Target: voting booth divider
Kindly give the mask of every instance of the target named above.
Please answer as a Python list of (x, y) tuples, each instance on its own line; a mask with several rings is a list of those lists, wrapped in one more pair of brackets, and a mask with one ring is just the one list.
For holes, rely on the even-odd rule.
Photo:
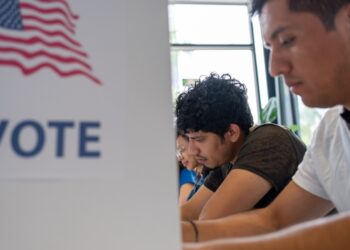
[(121, 0), (100, 2), (89, 0), (3, 0), (0, 6), (0, 219), (0, 249), (13, 250), (31, 250), (48, 249), (53, 250), (126, 249), (130, 250), (159, 249), (175, 250), (180, 248), (180, 242), (177, 203), (177, 170), (175, 164), (175, 137), (172, 111), (167, 6), (166, 0), (136, 1)]

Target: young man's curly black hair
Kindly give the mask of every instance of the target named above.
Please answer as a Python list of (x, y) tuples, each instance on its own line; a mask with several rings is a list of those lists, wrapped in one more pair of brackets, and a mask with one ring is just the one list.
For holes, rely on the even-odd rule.
[(228, 130), (231, 123), (237, 124), (246, 135), (249, 133), (249, 129), (253, 124), (253, 120), (247, 99), (247, 90), (244, 84), (233, 78), (228, 73), (221, 76), (215, 73), (211, 73), (210, 75), (196, 82), (195, 85), (179, 95), (176, 102), (175, 114), (177, 118), (177, 128), (185, 132), (194, 131), (211, 132), (223, 137)]

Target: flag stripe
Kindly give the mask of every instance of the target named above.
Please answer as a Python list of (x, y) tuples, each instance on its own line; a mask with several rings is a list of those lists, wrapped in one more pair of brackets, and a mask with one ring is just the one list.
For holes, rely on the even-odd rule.
[(15, 60), (8, 60), (0, 59), (0, 65), (9, 66), (13, 66), (20, 69), (24, 75), (30, 75), (43, 68), (49, 68), (61, 76), (64, 77), (72, 76), (77, 75), (81, 75), (86, 77), (98, 84), (101, 84), (100, 80), (88, 73), (81, 70), (62, 71), (59, 68), (52, 64), (48, 63), (42, 63), (30, 68), (28, 66), (28, 68), (23, 65), (17, 61)]
[(44, 40), (39, 37), (34, 37), (36, 36), (27, 39), (25, 38), (21, 38), (4, 36), (0, 34), (0, 41), (14, 42), (15, 43), (32, 45), (35, 44), (41, 44), (45, 45), (49, 47), (60, 48), (65, 49), (69, 51), (79, 55), (87, 58), (88, 56), (86, 52), (75, 49), (68, 46), (60, 42), (49, 42)]
[(62, 0), (38, 0), (38, 2), (40, 2), (44, 4), (51, 3), (59, 3), (63, 5), (66, 9), (72, 19), (77, 19), (80, 17), (72, 12), (70, 7), (66, 1)]
[(68, 25), (66, 25), (73, 29), (75, 26), (75, 24), (71, 21), (66, 12), (59, 8), (54, 8), (44, 9), (36, 6), (32, 4), (26, 3), (21, 3), (20, 6), (23, 10), (30, 9), (28, 10), (32, 10), (38, 12), (39, 16), (41, 14), (45, 15), (50, 14), (56, 14), (59, 16), (63, 16), (63, 17)]
[(30, 25), (23, 25), (23, 28), (28, 31), (37, 31), (47, 36), (48, 37), (60, 37), (71, 44), (77, 46), (77, 47), (81, 47), (81, 45), (79, 42), (74, 39), (69, 37), (68, 35), (61, 31), (52, 31), (46, 30), (42, 28)]
[(59, 19), (55, 18), (56, 19), (47, 20), (37, 16), (29, 15), (22, 15), (22, 19), (23, 17), (24, 21), (29, 20), (33, 20), (38, 22), (44, 25), (59, 25), (63, 26), (66, 30), (73, 34), (75, 34), (75, 30), (67, 25), (66, 23)]
[(92, 69), (90, 65), (83, 61), (73, 57), (64, 57), (56, 54), (50, 53), (46, 51), (40, 50), (33, 52), (24, 51), (24, 50), (18, 48), (8, 47), (0, 47), (0, 52), (3, 53), (15, 53), (19, 54), (28, 59), (33, 59), (41, 56), (49, 58), (62, 63), (71, 64), (75, 63), (83, 67), (88, 70)]

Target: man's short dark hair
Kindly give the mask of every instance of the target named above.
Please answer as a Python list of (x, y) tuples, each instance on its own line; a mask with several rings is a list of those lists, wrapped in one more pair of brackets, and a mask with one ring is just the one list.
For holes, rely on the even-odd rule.
[[(330, 30), (334, 28), (334, 20), (336, 15), (341, 8), (346, 4), (350, 3), (350, 0), (288, 0), (289, 10), (293, 12), (309, 12), (317, 16), (322, 22), (327, 30)], [(264, 6), (269, 0), (252, 0), (251, 7), (251, 14), (253, 15), (257, 13), (260, 15)]]
[(197, 81), (194, 86), (179, 95), (176, 102), (175, 114), (177, 117), (177, 128), (185, 132), (194, 131), (212, 132), (222, 137), (228, 131), (230, 124), (237, 124), (242, 129), (245, 134), (249, 134), (249, 129), (253, 124), (253, 120), (247, 99), (247, 90), (244, 84), (227, 74), (220, 76), (215, 73), (211, 73), (210, 75)]

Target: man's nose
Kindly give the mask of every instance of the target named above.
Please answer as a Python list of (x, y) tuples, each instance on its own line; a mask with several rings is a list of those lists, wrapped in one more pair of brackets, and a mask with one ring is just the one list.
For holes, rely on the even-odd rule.
[(193, 155), (197, 155), (198, 153), (198, 149), (194, 142), (192, 142), (194, 141), (190, 139), (189, 141), (188, 150), (189, 154)]
[(271, 76), (274, 77), (287, 74), (291, 71), (292, 67), (289, 58), (282, 53), (278, 51), (270, 50), (269, 65), (269, 71)]

